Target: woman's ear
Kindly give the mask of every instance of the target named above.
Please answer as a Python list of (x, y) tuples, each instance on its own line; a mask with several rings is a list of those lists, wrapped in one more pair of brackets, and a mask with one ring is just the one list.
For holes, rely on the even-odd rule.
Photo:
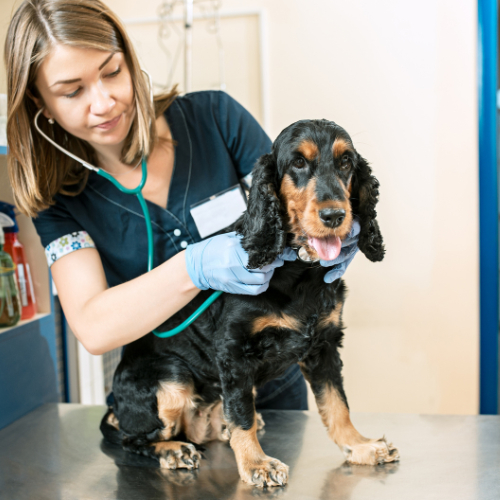
[(36, 97), (29, 89), (26, 89), (26, 93), (27, 97), (33, 101), (38, 109), (39, 110), (40, 108), (44, 108), (42, 112), (45, 118), (49, 119), (52, 118), (52, 117), (49, 112), (45, 106), (43, 101), (40, 97)]
[(352, 180), (351, 199), (354, 214), (358, 215), (360, 219), (360, 233), (358, 246), (368, 259), (374, 262), (384, 259), (385, 249), (382, 236), (376, 218), (377, 214), (375, 208), (378, 201), (379, 191), (379, 182), (372, 174), (371, 168), (365, 159), (358, 155), (357, 167)]
[(242, 245), (249, 255), (248, 269), (260, 268), (273, 262), (284, 250), (286, 242), (286, 230), (281, 202), (277, 194), (278, 186), (278, 175), (276, 163), (272, 154), (267, 154), (260, 157), (252, 172), (252, 185), (250, 190), (247, 209), (237, 224), (237, 232), (243, 236)]

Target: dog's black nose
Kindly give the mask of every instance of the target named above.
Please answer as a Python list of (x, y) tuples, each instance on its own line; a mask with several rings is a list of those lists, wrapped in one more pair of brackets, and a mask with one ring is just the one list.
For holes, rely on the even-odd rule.
[(341, 225), (345, 218), (346, 212), (342, 209), (335, 209), (330, 208), (324, 209), (319, 211), (319, 216), (324, 225), (331, 228), (335, 228)]

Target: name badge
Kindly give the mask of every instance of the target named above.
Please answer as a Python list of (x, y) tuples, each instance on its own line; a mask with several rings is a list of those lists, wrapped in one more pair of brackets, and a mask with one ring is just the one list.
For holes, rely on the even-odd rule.
[(239, 184), (199, 202), (191, 206), (190, 211), (201, 237), (204, 238), (223, 229), (236, 221), (246, 209), (246, 197), (243, 190)]

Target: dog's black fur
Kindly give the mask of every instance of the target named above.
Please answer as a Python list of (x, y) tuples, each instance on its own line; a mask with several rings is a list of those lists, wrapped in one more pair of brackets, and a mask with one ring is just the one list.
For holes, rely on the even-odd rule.
[[(224, 416), (229, 431), (249, 432), (255, 425), (254, 388), (281, 375), (293, 364), (299, 362), (317, 398), (324, 398), (325, 388), (333, 389), (347, 408), (341, 373), (342, 363), (338, 350), (343, 336), (340, 315), (330, 321), (329, 314), (344, 301), (346, 289), (342, 279), (327, 285), (323, 279), (329, 268), (297, 260), (276, 269), (268, 290), (257, 296), (223, 294), (190, 328), (167, 340), (149, 334), (127, 346), (115, 374), (113, 386), (115, 403), (102, 420), (101, 429), (106, 438), (121, 445), (127, 450), (159, 459), (167, 455), (154, 445), (164, 439), (165, 420), (160, 418), (157, 397), (160, 381), (191, 388), (195, 403), (206, 408), (223, 399)], [(384, 255), (384, 246), (376, 218), (379, 185), (366, 161), (356, 152), (347, 133), (335, 123), (324, 120), (304, 120), (293, 124), (284, 130), (273, 144), (272, 153), (260, 157), (254, 169), (247, 210), (231, 229), (243, 235), (242, 245), (249, 254), (249, 268), (259, 268), (272, 262), (287, 246), (307, 245), (307, 237), (301, 224), (300, 210), (292, 215), (294, 205), (282, 192), (286, 177), (288, 198), (291, 191), (296, 203), (306, 203), (310, 214), (319, 206), (343, 203), (360, 221), (359, 249), (372, 261), (381, 261)], [(271, 471), (265, 478), (255, 479), (255, 468), (247, 472), (243, 463), (238, 463), (243, 480), (262, 486), (286, 483), (286, 472), (276, 479), (276, 473)], [(190, 315), (212, 292), (208, 291), (199, 294), (192, 302), (164, 324), (161, 330), (174, 328)], [(183, 445), (180, 453), (183, 458), (172, 466), (196, 467), (198, 457)], [(266, 323), (269, 318), (291, 318), (291, 324)], [(172, 438), (182, 431), (182, 419), (173, 423)], [(338, 230), (342, 238), (349, 232), (351, 218)], [(108, 424), (112, 412), (120, 424)], [(321, 237), (332, 233), (332, 229), (323, 227)], [(313, 222), (311, 227), (320, 228), (320, 220)], [(338, 155), (334, 154), (335, 144), (340, 144)], [(315, 201), (303, 198), (314, 193)]]

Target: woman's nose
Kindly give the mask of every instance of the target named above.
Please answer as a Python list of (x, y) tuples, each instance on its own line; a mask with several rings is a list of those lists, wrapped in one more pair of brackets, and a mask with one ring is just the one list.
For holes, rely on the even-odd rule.
[(97, 115), (105, 115), (111, 111), (115, 104), (115, 101), (107, 91), (107, 90), (100, 80), (94, 87), (92, 91), (91, 109), (91, 113)]

